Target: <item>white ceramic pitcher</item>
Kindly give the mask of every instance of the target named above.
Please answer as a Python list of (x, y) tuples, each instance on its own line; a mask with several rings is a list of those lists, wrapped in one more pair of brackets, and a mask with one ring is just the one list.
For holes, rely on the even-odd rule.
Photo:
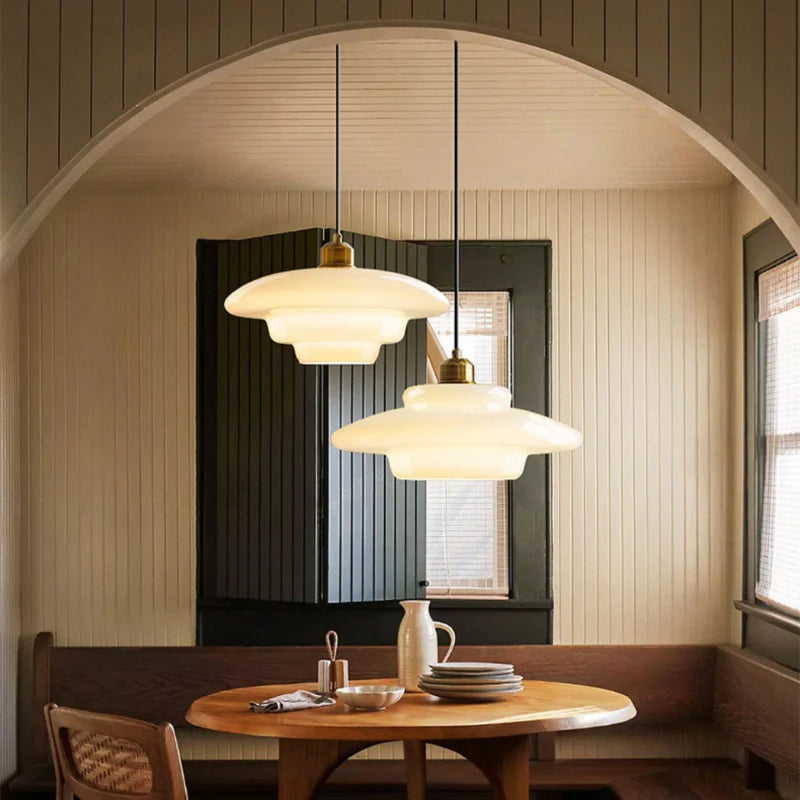
[(399, 627), (397, 644), (398, 656), (398, 681), (407, 691), (414, 692), (421, 691), (418, 686), (420, 675), (430, 672), (430, 665), (438, 662), (437, 628), (444, 630), (450, 635), (450, 645), (442, 661), (447, 661), (451, 654), (455, 645), (455, 632), (449, 625), (433, 621), (429, 612), (430, 601), (416, 600), (400, 601), (405, 613)]

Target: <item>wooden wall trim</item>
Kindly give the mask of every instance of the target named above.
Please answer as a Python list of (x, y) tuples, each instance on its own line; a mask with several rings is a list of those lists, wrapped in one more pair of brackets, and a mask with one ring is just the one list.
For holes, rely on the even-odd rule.
[[(636, 15), (634, 0), (606, 0), (601, 18), (595, 4), (496, 0), (399, 3), (362, 0), (333, 4), (332, 0), (274, 0), (258, 3), (228, 3), (215, 15), (183, 0), (164, 0), (122, 20), (121, 1), (106, 4), (93, 26), (103, 26), (91, 35), (90, 74), (75, 59), (86, 47), (83, 26), (74, 23), (74, 15), (86, 15), (83, 3), (64, 0), (21, 0), (3, 5), (3, 37), (14, 45), (2, 47), (2, 137), (0, 169), (3, 173), (0, 266), (13, 258), (54, 204), (98, 157), (127, 132), (222, 68), (269, 48), (289, 46), (313, 35), (327, 35), (320, 42), (371, 35), (368, 28), (392, 26), (400, 37), (418, 28), (458, 31), (463, 38), (489, 36), (532, 47), (604, 77), (665, 113), (724, 162), (760, 200), (799, 250), (800, 244), (798, 101), (797, 31), (799, 24), (796, 0), (756, 0), (746, 4), (728, 0), (709, 0), (707, 10), (697, 0), (651, 1)], [(57, 119), (65, 101), (74, 104), (74, 124), (60, 126)], [(588, 8), (593, 9), (597, 24), (584, 25)], [(28, 16), (7, 9), (27, 6)], [(86, 81), (91, 81), (91, 102), (87, 104)], [(62, 27), (53, 26), (54, 7)], [(23, 177), (19, 163), (28, 164)]]

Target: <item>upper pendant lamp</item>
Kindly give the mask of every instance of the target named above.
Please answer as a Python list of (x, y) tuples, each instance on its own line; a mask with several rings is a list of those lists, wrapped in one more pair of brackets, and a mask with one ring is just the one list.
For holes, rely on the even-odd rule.
[(448, 302), (444, 295), (432, 286), (407, 275), (354, 267), (354, 248), (342, 241), (340, 222), (340, 53), (336, 45), (336, 234), (321, 249), (319, 267), (281, 272), (259, 278), (240, 287), (227, 297), (224, 308), (232, 315), (265, 320), (271, 337), (275, 342), (293, 345), (298, 361), (303, 364), (373, 364), (377, 358), (382, 344), (396, 343), (402, 339), (409, 319), (439, 315), (448, 309)]
[(513, 480), (521, 476), (528, 455), (570, 450), (579, 447), (582, 435), (572, 428), (542, 415), (511, 407), (511, 394), (505, 387), (474, 384), (474, 364), (462, 357), (458, 345), (459, 283), (458, 188), (458, 42), (454, 46), (455, 174), (454, 209), (454, 355), (440, 365), (439, 383), (409, 387), (403, 394), (403, 408), (377, 414), (345, 426), (332, 434), (332, 443), (340, 449), (355, 452), (385, 454), (395, 478), (416, 480), (461, 479)]

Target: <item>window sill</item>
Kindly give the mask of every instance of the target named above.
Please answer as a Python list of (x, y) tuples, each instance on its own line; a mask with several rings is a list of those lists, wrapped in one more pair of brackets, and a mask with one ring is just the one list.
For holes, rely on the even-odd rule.
[(800, 635), (800, 619), (791, 616), (785, 613), (767, 606), (747, 601), (734, 601), (735, 608), (744, 614), (750, 615), (775, 625), (795, 634)]

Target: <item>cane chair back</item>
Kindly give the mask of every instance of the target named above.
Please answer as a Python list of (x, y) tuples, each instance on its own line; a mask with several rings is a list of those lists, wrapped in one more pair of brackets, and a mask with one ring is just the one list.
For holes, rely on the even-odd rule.
[(76, 796), (82, 800), (188, 800), (175, 732), (170, 723), (155, 725), (126, 717), (96, 713), (49, 704), (44, 709), (56, 777), (58, 800), (73, 800)]

